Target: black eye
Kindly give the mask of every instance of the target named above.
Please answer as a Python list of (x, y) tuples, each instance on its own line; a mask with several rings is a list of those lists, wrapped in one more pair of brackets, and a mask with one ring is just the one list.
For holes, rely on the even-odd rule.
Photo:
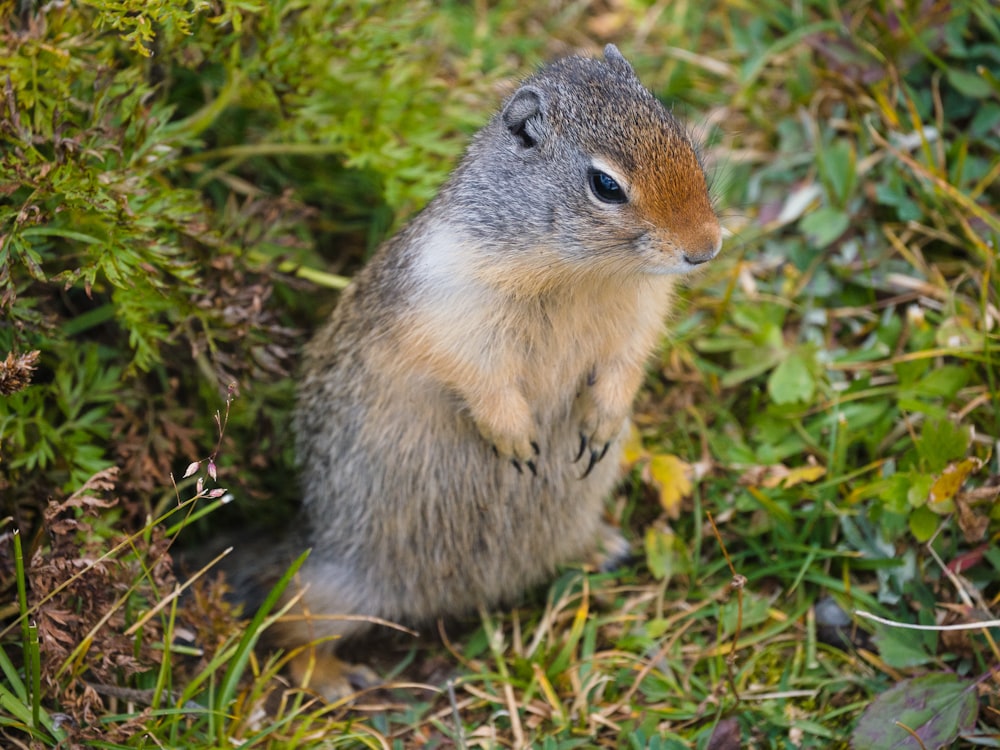
[(591, 169), (588, 174), (590, 185), (592, 190), (598, 199), (606, 203), (621, 204), (627, 202), (627, 197), (624, 191), (617, 181), (606, 173), (596, 169)]

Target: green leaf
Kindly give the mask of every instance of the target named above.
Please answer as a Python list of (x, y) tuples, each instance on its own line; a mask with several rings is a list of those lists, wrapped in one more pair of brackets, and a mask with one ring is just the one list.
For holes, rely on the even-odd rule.
[(971, 374), (967, 368), (955, 365), (946, 365), (930, 371), (918, 382), (915, 389), (917, 393), (927, 396), (936, 396), (948, 399), (953, 398), (961, 388), (965, 386)]
[(787, 311), (782, 307), (773, 303), (761, 302), (750, 304), (742, 304), (733, 308), (731, 315), (733, 323), (741, 328), (754, 334), (754, 340), (759, 343), (765, 343), (776, 347), (782, 344), (782, 330)]
[(875, 198), (881, 204), (895, 208), (899, 221), (911, 221), (919, 219), (922, 215), (920, 205), (909, 196), (904, 182), (897, 173), (892, 173), (886, 182), (880, 183), (875, 186)]
[(878, 647), (878, 652), (883, 661), (889, 666), (898, 669), (908, 669), (932, 662), (936, 657), (937, 633), (930, 631), (922, 631), (881, 625), (877, 625), (874, 640)]
[(919, 359), (908, 361), (900, 361), (893, 364), (893, 369), (899, 381), (901, 386), (911, 385), (918, 381), (929, 368), (931, 363), (926, 359)]
[(949, 67), (946, 72), (947, 79), (959, 92), (968, 97), (978, 99), (984, 99), (992, 94), (991, 88), (987, 80), (983, 77), (974, 73), (961, 70), (953, 67)]
[(800, 227), (808, 236), (811, 242), (818, 248), (826, 247), (839, 237), (848, 229), (850, 222), (849, 216), (841, 210), (830, 207), (823, 207), (805, 216), (800, 222)]
[[(846, 205), (853, 191), (856, 181), (856, 154), (854, 145), (850, 141), (839, 139), (826, 146), (818, 152), (819, 164), (831, 201), (838, 207), (842, 207)], [(847, 218), (844, 214), (845, 223)]]
[(781, 361), (768, 378), (768, 391), (773, 401), (777, 404), (786, 404), (798, 402), (811, 402), (816, 390), (816, 383), (810, 362), (806, 360), (801, 350), (797, 350)]
[(925, 474), (911, 471), (906, 476), (909, 483), (906, 496), (908, 505), (913, 508), (920, 508), (926, 505), (929, 495), (935, 479), (933, 475)]
[(724, 374), (721, 379), (721, 383), (726, 387), (731, 387), (752, 379), (766, 372), (781, 361), (784, 352), (768, 349), (748, 349), (736, 351), (733, 356), (733, 363), (735, 367)]
[(766, 597), (753, 594), (751, 591), (745, 591), (741, 601), (734, 596), (722, 605), (719, 618), (723, 633), (730, 634), (735, 632), (738, 622), (743, 629), (749, 629), (767, 622), (770, 617), (770, 610), (771, 600)]
[[(978, 714), (978, 698), (974, 681), (962, 680), (952, 674), (935, 673), (902, 682), (878, 696), (863, 714), (852, 736), (852, 745), (856, 748), (877, 748), (881, 750), (927, 750), (951, 746), (961, 733), (973, 730)], [(915, 736), (902, 727), (908, 728)]]
[(918, 454), (924, 463), (927, 471), (934, 472), (941, 472), (949, 462), (965, 457), (971, 441), (971, 436), (968, 428), (954, 423), (948, 418), (925, 421), (920, 437), (915, 444)]
[(647, 529), (644, 539), (644, 545), (648, 567), (653, 575), (657, 580), (669, 581), (676, 573), (685, 572), (688, 568), (684, 544), (672, 532), (652, 526)]
[(925, 505), (914, 510), (909, 519), (909, 528), (915, 539), (920, 543), (924, 543), (931, 539), (937, 529), (940, 522), (940, 516), (936, 514)]

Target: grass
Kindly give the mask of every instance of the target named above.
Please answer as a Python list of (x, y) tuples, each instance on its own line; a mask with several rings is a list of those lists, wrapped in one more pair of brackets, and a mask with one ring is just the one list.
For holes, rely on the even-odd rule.
[[(0, 58), (12, 69), (1, 113), (6, 122), (0, 260), (3, 350), (42, 350), (35, 386), (0, 398), (3, 510), (0, 598), (0, 733), (10, 747), (466, 747), (781, 748), (1000, 747), (1000, 546), (997, 244), (1000, 234), (1000, 21), (989, 1), (886, 3), (558, 3), (319, 5), (220, 3), (201, 9), (163, 0), (147, 8), (90, 4), (7, 13)], [(723, 255), (687, 287), (638, 401), (623, 483), (608, 509), (633, 541), (637, 562), (610, 575), (572, 568), (514, 609), (489, 613), (437, 638), (392, 640), (378, 661), (390, 684), (347, 705), (323, 705), (276, 678), (287, 655), (256, 654), (252, 646), (277, 613), (271, 600), (249, 623), (239, 621), (209, 568), (183, 591), (168, 560), (174, 544), (198, 544), (231, 518), (215, 507), (233, 490), (248, 517), (288, 503), (293, 461), (285, 435), (295, 347), (335, 296), (277, 269), (299, 268), (332, 286), (430, 194), (511, 79), (552, 55), (616, 41), (645, 81), (700, 133), (727, 236)], [(990, 622), (972, 630), (907, 630), (876, 623), (855, 610), (923, 627)], [(922, 714), (895, 699), (894, 687), (929, 708)], [(168, 477), (205, 455), (175, 486)]]

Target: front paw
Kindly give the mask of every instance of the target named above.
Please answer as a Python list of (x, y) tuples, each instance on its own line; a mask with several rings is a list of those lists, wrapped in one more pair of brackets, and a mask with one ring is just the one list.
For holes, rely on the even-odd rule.
[(508, 395), (507, 399), (498, 399), (485, 408), (473, 411), (473, 420), (483, 439), (491, 446), (494, 453), (498, 458), (508, 459), (518, 472), (523, 472), (522, 465), (527, 467), (533, 475), (537, 474), (536, 460), (540, 452), (536, 434), (536, 426), (526, 403)]
[(615, 425), (612, 429), (602, 425), (596, 428), (589, 428), (585, 422), (579, 434), (580, 442), (573, 463), (579, 462), (586, 454), (588, 456), (587, 465), (580, 479), (586, 478), (597, 463), (601, 461), (607, 454), (612, 442), (621, 430), (624, 423), (624, 418), (616, 422), (608, 422)]
[(606, 456), (612, 443), (621, 432), (627, 418), (627, 413), (616, 413), (606, 410), (602, 410), (593, 398), (592, 392), (585, 392), (581, 397), (581, 425), (579, 435), (579, 441), (574, 460), (574, 464), (587, 456), (587, 466), (580, 478), (584, 478), (588, 476), (596, 464)]

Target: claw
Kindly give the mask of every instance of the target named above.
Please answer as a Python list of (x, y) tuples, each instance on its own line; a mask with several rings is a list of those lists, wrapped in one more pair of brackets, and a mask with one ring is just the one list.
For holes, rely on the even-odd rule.
[(510, 461), (519, 474), (523, 474), (523, 471), (521, 467), (520, 462), (516, 459), (511, 459)]
[(538, 477), (536, 466), (534, 461), (529, 460), (524, 462), (531, 472), (533, 477)]
[(580, 436), (580, 444), (578, 452), (572, 463), (577, 463), (583, 456), (587, 446), (588, 440), (585, 434), (584, 435), (581, 431)]
[(610, 445), (610, 441), (605, 443), (597, 459), (598, 462), (603, 460), (609, 449)]
[(530, 441), (532, 442), (530, 443), (535, 455), (540, 455), (540, 449), (538, 443), (534, 441)]
[(587, 468), (580, 478), (585, 479), (590, 473), (594, 466), (604, 458), (608, 451), (610, 446), (610, 442), (604, 444), (603, 448), (600, 452), (591, 450), (590, 456)]

